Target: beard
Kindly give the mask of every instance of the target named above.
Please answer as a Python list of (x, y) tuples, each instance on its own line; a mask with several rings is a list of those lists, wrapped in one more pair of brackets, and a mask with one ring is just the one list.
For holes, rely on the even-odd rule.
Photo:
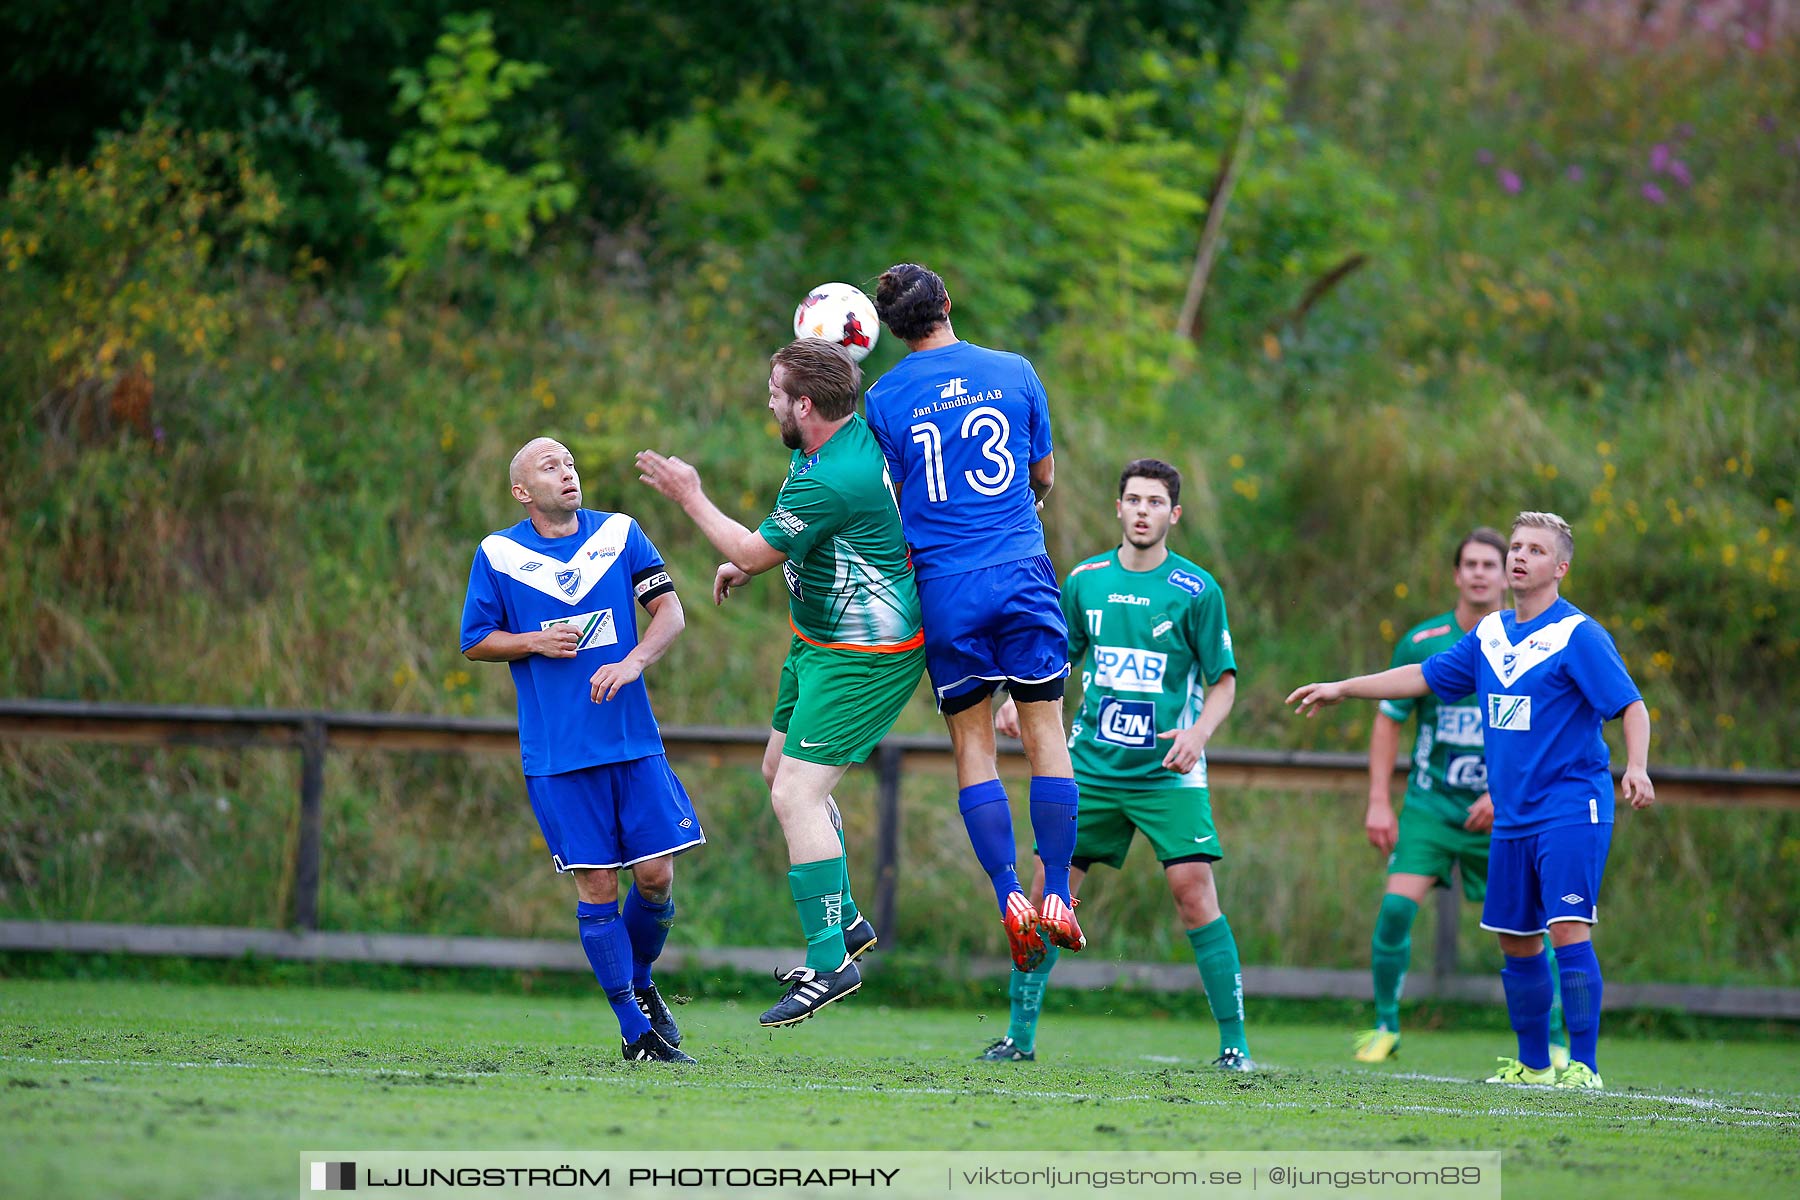
[(783, 445), (791, 450), (802, 450), (804, 444), (802, 435), (797, 423), (781, 422), (779, 431)]

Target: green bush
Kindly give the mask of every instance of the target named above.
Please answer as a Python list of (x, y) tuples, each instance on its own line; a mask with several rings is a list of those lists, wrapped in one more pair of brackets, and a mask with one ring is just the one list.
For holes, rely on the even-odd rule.
[(399, 90), (396, 112), (416, 114), (418, 125), (404, 133), (387, 157), (391, 172), (382, 183), (378, 222), (396, 246), (388, 261), (389, 280), (394, 283), (422, 273), (454, 274), (458, 254), (524, 254), (538, 226), (573, 206), (577, 192), (553, 157), (554, 138), (533, 147), (535, 160), (516, 172), (487, 156), (502, 130), (493, 113), (496, 106), (540, 81), (549, 69), (540, 64), (510, 61), (497, 52), (490, 14), (448, 15), (434, 53), (422, 72), (402, 67), (392, 76)]

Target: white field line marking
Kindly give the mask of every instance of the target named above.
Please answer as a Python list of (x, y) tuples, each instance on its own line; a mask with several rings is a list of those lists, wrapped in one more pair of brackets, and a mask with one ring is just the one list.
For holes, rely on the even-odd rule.
[[(1602, 1091), (1607, 1098), (1623, 1100), (1637, 1100), (1678, 1105), (1707, 1110), (1718, 1110), (1749, 1115), (1789, 1118), (1800, 1118), (1800, 1113), (1741, 1107), (1722, 1101), (1700, 1097), (1644, 1092)], [(1391, 1073), (1390, 1078), (1451, 1084), (1469, 1084), (1474, 1082), (1466, 1078), (1414, 1073)], [(1386, 1073), (1347, 1071), (1360, 1078), (1379, 1077)], [(1778, 1093), (1744, 1092), (1743, 1095), (1768, 1096), (1784, 1099), (1791, 1098)]]
[[(1205, 1107), (1272, 1110), (1335, 1109), (1402, 1114), (1515, 1117), (1537, 1120), (1556, 1115), (1578, 1115), (1604, 1121), (1725, 1125), (1731, 1127), (1781, 1127), (1800, 1118), (1800, 1113), (1718, 1106), (1716, 1117), (1569, 1111), (1565, 1110), (1492, 1106), (1482, 1108), (1313, 1100), (1291, 1101), (1183, 1098), (1184, 1103)], [(402, 1068), (324, 1067), (224, 1061), (173, 1061), (48, 1058), (0, 1055), (0, 1061), (42, 1065), (158, 1068), (193, 1070), (261, 1070), (326, 1076), (520, 1080), (617, 1084), (631, 1081), (631, 1075), (542, 1074), (517, 1072), (423, 1071)], [(1165, 1101), (1171, 1094), (1140, 1093), (1119, 1095), (1024, 1089), (989, 1089), (975, 1094), (961, 1087), (886, 1087), (851, 1084), (738, 1081), (685, 1081), (658, 1074), (657, 1086), (702, 1086), (754, 1091), (825, 1091), (855, 1094), (910, 1096), (981, 1095), (1004, 1098), (1078, 1100), (1098, 1102)], [(1603, 1092), (1600, 1098), (1658, 1100), (1655, 1096)], [(1553, 1095), (1553, 1088), (1495, 1087)], [(1738, 1115), (1777, 1118), (1773, 1120), (1737, 1120)]]

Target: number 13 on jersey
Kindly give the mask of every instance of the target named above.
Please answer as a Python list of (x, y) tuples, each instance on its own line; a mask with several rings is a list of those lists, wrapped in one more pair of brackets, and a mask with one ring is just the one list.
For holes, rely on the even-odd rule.
[[(1007, 447), (1012, 429), (1004, 413), (992, 407), (982, 406), (970, 410), (961, 422), (960, 435), (963, 440), (982, 440), (977, 450), (984, 461), (977, 469), (963, 470), (961, 475), (971, 489), (984, 496), (997, 496), (1006, 492), (1016, 477), (1016, 462)], [(948, 501), (942, 436), (937, 426), (929, 422), (921, 422), (910, 427), (911, 440), (921, 447), (925, 462), (927, 498), (932, 504)]]

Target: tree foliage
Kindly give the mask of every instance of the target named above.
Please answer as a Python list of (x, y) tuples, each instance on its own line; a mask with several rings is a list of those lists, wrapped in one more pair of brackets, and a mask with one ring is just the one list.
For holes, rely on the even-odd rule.
[(530, 246), (536, 226), (571, 208), (577, 196), (561, 165), (550, 156), (555, 142), (540, 146), (540, 157), (515, 172), (487, 156), (502, 131), (494, 108), (538, 82), (548, 70), (541, 64), (510, 61), (497, 52), (489, 13), (446, 17), (445, 30), (423, 72), (400, 68), (393, 76), (399, 90), (397, 111), (415, 114), (418, 122), (390, 152), (377, 219), (395, 247), (388, 260), (389, 280), (394, 283), (428, 270), (448, 268), (458, 252), (522, 254)]
[(66, 391), (90, 381), (104, 384), (129, 371), (153, 379), (160, 347), (203, 361), (217, 355), (236, 321), (229, 280), (213, 270), (215, 260), (252, 261), (266, 249), (268, 232), (282, 209), (272, 181), (249, 160), (236, 136), (217, 132), (190, 133), (153, 116), (133, 131), (104, 135), (90, 162), (44, 170), (16, 171), (0, 208), (0, 310), (8, 314), (10, 361), (18, 374), (7, 381), (7, 402), (35, 396), (45, 386)]

